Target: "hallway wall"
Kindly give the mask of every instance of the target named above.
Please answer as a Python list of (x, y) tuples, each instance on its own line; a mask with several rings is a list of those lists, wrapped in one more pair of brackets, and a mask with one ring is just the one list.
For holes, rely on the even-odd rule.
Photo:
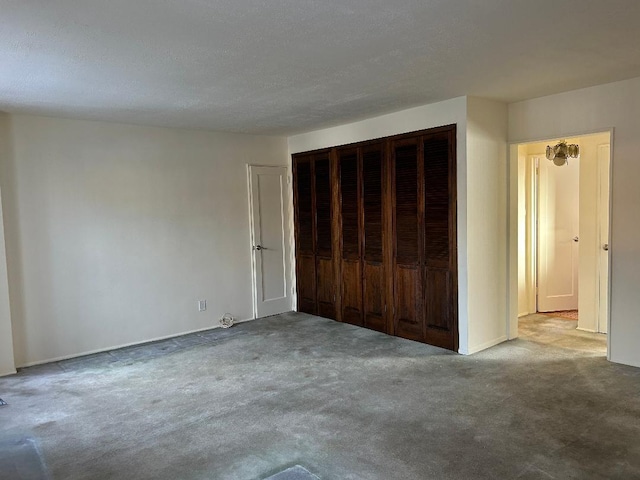
[(614, 129), (612, 148), (612, 187), (611, 248), (610, 252), (611, 270), (611, 292), (610, 357), (612, 361), (640, 367), (640, 351), (637, 347), (637, 340), (640, 336), (640, 324), (637, 320), (640, 309), (640, 296), (637, 289), (640, 284), (640, 223), (636, 220), (640, 209), (640, 99), (640, 77), (629, 80), (572, 91), (564, 93), (516, 103), (509, 105), (509, 141), (515, 143), (525, 143), (532, 140), (571, 136)]

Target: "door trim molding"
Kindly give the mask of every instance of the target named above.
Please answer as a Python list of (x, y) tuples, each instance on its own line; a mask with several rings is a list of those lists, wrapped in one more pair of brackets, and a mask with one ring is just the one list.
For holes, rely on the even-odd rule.
[[(507, 207), (506, 211), (507, 219), (507, 284), (508, 288), (506, 303), (507, 318), (505, 319), (508, 339), (512, 340), (518, 337), (518, 216), (518, 146), (525, 144), (543, 142), (551, 138), (588, 136), (599, 133), (610, 133), (610, 175), (609, 179), (610, 191), (610, 200), (613, 195), (613, 176), (615, 169), (615, 127), (604, 127), (587, 131), (550, 134), (543, 137), (538, 137), (510, 140), (507, 144)], [(609, 312), (607, 342), (607, 359), (611, 361), (611, 301), (608, 306)], [(611, 269), (613, 262), (614, 250), (610, 248), (609, 265), (609, 300), (611, 300), (612, 280)], [(610, 246), (614, 245), (614, 237), (611, 228), (612, 214), (612, 200), (609, 204), (610, 215), (609, 220), (609, 232)]]

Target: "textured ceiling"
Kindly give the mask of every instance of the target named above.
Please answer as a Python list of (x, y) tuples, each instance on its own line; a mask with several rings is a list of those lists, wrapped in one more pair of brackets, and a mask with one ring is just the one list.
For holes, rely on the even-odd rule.
[(640, 75), (640, 0), (139, 0), (0, 0), (0, 110), (88, 118), (142, 124), (267, 134), (292, 134), (464, 95), (472, 95), (514, 101)]

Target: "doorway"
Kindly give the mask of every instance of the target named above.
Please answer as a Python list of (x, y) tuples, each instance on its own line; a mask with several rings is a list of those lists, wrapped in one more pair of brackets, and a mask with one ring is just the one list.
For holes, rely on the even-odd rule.
[(253, 300), (254, 318), (269, 316), (290, 311), (292, 307), (292, 295), (288, 272), (290, 272), (288, 201), (288, 175), (286, 167), (248, 165), (248, 172), (251, 245)]
[[(524, 335), (537, 333), (553, 335), (554, 331), (536, 332), (537, 325), (542, 329), (572, 329), (599, 335), (593, 339), (604, 343), (609, 321), (609, 232), (611, 132), (512, 145), (512, 157), (517, 157), (517, 187), (512, 183), (512, 192), (517, 192), (517, 320), (510, 323), (512, 339), (519, 326)], [(560, 166), (547, 159), (546, 148), (564, 141), (579, 146), (580, 152), (578, 158), (570, 158)]]

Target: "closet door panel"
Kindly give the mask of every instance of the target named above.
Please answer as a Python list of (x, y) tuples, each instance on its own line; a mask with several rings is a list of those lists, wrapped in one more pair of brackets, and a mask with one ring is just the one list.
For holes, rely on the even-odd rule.
[(419, 267), (398, 266), (396, 269), (396, 283), (395, 330), (395, 335), (405, 338), (419, 341), (423, 341), (424, 338), (422, 316), (422, 294), (421, 281), (422, 273)]
[(365, 262), (364, 265), (364, 325), (368, 328), (382, 332), (387, 332), (386, 317), (384, 309), (385, 307), (385, 298), (384, 296), (386, 280), (384, 274), (384, 269), (383, 265), (376, 265)]
[(364, 148), (362, 154), (363, 210), (364, 256), (363, 254), (364, 284), (364, 325), (368, 328), (383, 332), (387, 332), (385, 307), (386, 303), (386, 281), (384, 263), (383, 236), (384, 208), (384, 168), (385, 145), (382, 143)]
[(412, 143), (408, 145), (396, 146), (394, 150), (395, 168), (395, 194), (394, 199), (395, 217), (395, 260), (397, 264), (406, 265), (416, 265), (420, 262), (419, 253), (419, 241), (418, 198), (419, 193), (418, 176), (418, 144)]
[(449, 163), (449, 139), (447, 133), (424, 137), (424, 144), (425, 210), (425, 264), (434, 267), (449, 268), (450, 264), (450, 206)]
[(316, 237), (315, 254), (321, 257), (328, 258), (332, 258), (332, 232), (331, 225), (332, 221), (331, 194), (331, 182), (330, 161), (328, 155), (316, 159), (314, 163), (315, 191), (315, 223)]
[(364, 217), (363, 227), (364, 233), (364, 255), (365, 261), (375, 264), (381, 264), (383, 260), (383, 188), (383, 173), (384, 145), (378, 145), (364, 150), (362, 166)]
[(418, 158), (419, 150), (416, 140), (409, 140), (393, 145), (394, 161), (394, 203), (394, 295), (395, 299), (394, 318), (394, 331), (396, 335), (416, 340), (422, 340), (424, 335), (423, 328), (422, 273), (420, 253), (420, 225), (419, 214), (420, 188)]
[(451, 276), (449, 270), (437, 269), (427, 267), (426, 272), (426, 295), (425, 299), (426, 315), (426, 324), (428, 328), (441, 330), (447, 333), (451, 328), (451, 322), (452, 316), (450, 300), (451, 298)]
[(340, 278), (341, 290), (341, 296), (342, 322), (363, 326), (362, 295), (361, 243), (362, 237), (360, 225), (361, 221), (361, 202), (359, 173), (360, 173), (358, 153), (357, 149), (344, 149), (337, 152), (339, 170), (341, 226), (340, 232), (341, 258), (341, 274)]
[(296, 255), (297, 299), (299, 311), (317, 315), (316, 288), (316, 273), (314, 249), (314, 241), (313, 224), (314, 218), (313, 195), (313, 166), (311, 157), (294, 157), (294, 187), (295, 209)]
[(424, 219), (425, 231), (424, 253), (425, 257), (425, 338), (428, 343), (451, 349), (457, 349), (457, 323), (456, 306), (457, 298), (455, 294), (454, 280), (456, 271), (455, 214), (455, 178), (454, 131), (453, 130), (427, 135), (423, 138), (425, 199)]
[(330, 160), (328, 153), (317, 155), (314, 160), (315, 226), (316, 267), (317, 301), (318, 315), (332, 319), (336, 319), (335, 304), (335, 298), (332, 237), (332, 201)]
[(296, 253), (314, 254), (314, 248), (313, 221), (314, 214), (312, 192), (312, 165), (309, 158), (301, 158), (296, 160), (294, 164), (295, 174), (295, 189), (296, 207), (295, 211), (296, 215)]
[(342, 259), (356, 260), (360, 259), (361, 249), (360, 205), (359, 164), (357, 150), (348, 150), (343, 152), (338, 152), (340, 179), (341, 234), (342, 254)]
[(333, 260), (316, 257), (317, 279), (317, 314), (323, 317), (332, 319), (336, 319), (335, 308), (335, 293), (333, 275)]
[(342, 321), (348, 323), (360, 326), (364, 326), (362, 308), (362, 280), (361, 262), (358, 260), (343, 260), (342, 265)]
[(315, 256), (302, 254), (297, 256), (297, 287), (298, 311), (316, 315), (317, 313), (316, 290)]

